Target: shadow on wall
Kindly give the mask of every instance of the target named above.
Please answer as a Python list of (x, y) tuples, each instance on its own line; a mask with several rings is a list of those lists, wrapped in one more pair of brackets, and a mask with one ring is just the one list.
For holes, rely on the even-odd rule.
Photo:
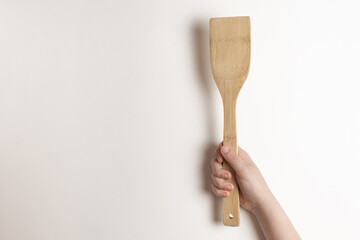
[(194, 47), (193, 51), (195, 55), (195, 65), (198, 76), (197, 77), (202, 93), (204, 105), (205, 113), (207, 121), (204, 125), (206, 129), (207, 136), (206, 137), (207, 141), (203, 147), (203, 153), (202, 166), (200, 176), (202, 176), (203, 190), (210, 194), (213, 200), (212, 208), (213, 222), (220, 223), (222, 222), (222, 218), (221, 199), (217, 198), (212, 194), (211, 187), (211, 181), (210, 177), (211, 171), (209, 163), (214, 154), (216, 148), (219, 143), (215, 143), (215, 130), (213, 106), (213, 99), (214, 97), (211, 91), (214, 82), (212, 78), (210, 65), (209, 52), (208, 23), (206, 22), (195, 22), (192, 27), (193, 47)]
[[(203, 152), (202, 167), (199, 174), (202, 178), (201, 180), (203, 184), (203, 190), (206, 191), (213, 200), (212, 209), (211, 210), (213, 215), (212, 219), (213, 223), (222, 224), (222, 200), (214, 196), (211, 189), (211, 180), (210, 176), (211, 172), (210, 165), (210, 161), (214, 154), (217, 146), (220, 142), (216, 142), (215, 136), (215, 128), (213, 105), (214, 107), (214, 97), (212, 91), (213, 86), (215, 86), (215, 82), (213, 79), (211, 71), (210, 60), (209, 32), (208, 21), (195, 21), (192, 27), (193, 47), (195, 61), (195, 65), (198, 76), (197, 78), (199, 82), (202, 92), (205, 111), (205, 118), (207, 121), (205, 124), (207, 136), (206, 137), (207, 141), (203, 148)], [(249, 216), (253, 223), (254, 227), (259, 239), (264, 240), (265, 238), (257, 221), (254, 215), (246, 212)]]

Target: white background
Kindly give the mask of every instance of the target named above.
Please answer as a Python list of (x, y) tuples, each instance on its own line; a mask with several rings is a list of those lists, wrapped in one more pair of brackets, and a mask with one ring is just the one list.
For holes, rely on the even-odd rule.
[(224, 227), (220, 221), (221, 203), (209, 191), (209, 158), (222, 137), (222, 103), (211, 74), (209, 63), (208, 20), (212, 17), (250, 15), (252, 24), (252, 56), (250, 74), (239, 96), (237, 109), (238, 143), (253, 157), (274, 193), (292, 220), (303, 239), (360, 239), (359, 227), (360, 205), (359, 183), (360, 179), (360, 75), (359, 71), (360, 41), (360, 7), (356, 0), (329, 1), (201, 0), (104, 1), (68, 0), (40, 1), (1, 0), (0, 5), (0, 240), (43, 240), (154, 239), (158, 240), (179, 239), (263, 239), (254, 218), (242, 209), (241, 226), (237, 228)]

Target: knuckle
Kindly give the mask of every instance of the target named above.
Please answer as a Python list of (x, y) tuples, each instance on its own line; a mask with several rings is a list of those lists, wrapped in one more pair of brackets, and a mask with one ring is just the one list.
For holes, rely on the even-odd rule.
[(227, 186), (225, 182), (226, 181), (219, 181), (218, 183), (219, 187), (218, 185), (219, 189), (226, 190), (226, 186)]
[(226, 182), (224, 181), (225, 180), (214, 176), (213, 179), (213, 183), (218, 189), (222, 190), (226, 190), (226, 186), (227, 186)]
[(215, 177), (219, 177), (221, 174), (221, 169), (215, 167), (213, 170), (213, 173)]
[(214, 157), (213, 159), (211, 159), (210, 165), (213, 172), (217, 171), (216, 170), (216, 166), (215, 168), (216, 165)]
[(222, 185), (220, 180), (219, 179), (219, 178), (214, 177), (213, 181), (215, 186), (218, 188), (221, 188), (221, 184)]
[(216, 196), (221, 197), (223, 194), (223, 190), (219, 189), (216, 185), (212, 184), (212, 188), (213, 192)]
[(219, 196), (221, 196), (222, 192), (221, 190), (216, 188), (215, 192), (216, 190), (216, 195)]
[(215, 174), (212, 173), (211, 176), (213, 182), (216, 186), (216, 184), (218, 181), (217, 180), (217, 176), (216, 178)]
[(212, 182), (215, 182), (215, 174), (213, 173), (211, 173), (210, 176), (212, 180)]
[(214, 185), (213, 183), (211, 186), (211, 188), (212, 190), (215, 195), (218, 196), (219, 195), (218, 190)]

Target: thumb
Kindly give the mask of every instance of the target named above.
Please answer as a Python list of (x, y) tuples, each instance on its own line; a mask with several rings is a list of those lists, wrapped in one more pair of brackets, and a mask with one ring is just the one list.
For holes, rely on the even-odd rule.
[(221, 152), (223, 156), (225, 159), (235, 171), (237, 173), (239, 173), (244, 167), (244, 163), (243, 161), (230, 147), (226, 146), (222, 146), (221, 148)]

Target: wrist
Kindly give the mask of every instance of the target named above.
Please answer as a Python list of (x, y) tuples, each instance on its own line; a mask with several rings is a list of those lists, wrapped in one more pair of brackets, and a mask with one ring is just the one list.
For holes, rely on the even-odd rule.
[(268, 193), (264, 194), (262, 198), (259, 201), (256, 207), (255, 207), (250, 211), (256, 216), (257, 216), (261, 215), (268, 210), (275, 207), (278, 203), (275, 197), (270, 190)]

